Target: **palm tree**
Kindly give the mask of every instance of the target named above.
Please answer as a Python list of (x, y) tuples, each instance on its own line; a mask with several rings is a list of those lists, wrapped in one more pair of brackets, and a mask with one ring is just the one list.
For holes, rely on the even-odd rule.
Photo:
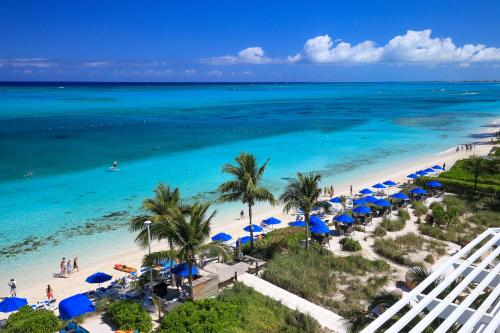
[(154, 190), (155, 196), (152, 198), (148, 198), (143, 201), (141, 208), (144, 214), (133, 218), (130, 223), (130, 231), (139, 232), (135, 240), (141, 247), (146, 247), (148, 243), (148, 236), (147, 229), (144, 225), (144, 221), (151, 221), (151, 238), (158, 241), (167, 240), (170, 249), (173, 249), (172, 235), (172, 224), (176, 215), (180, 212), (186, 211), (189, 207), (181, 204), (180, 193), (179, 187), (172, 190), (168, 185), (159, 183)]
[[(228, 163), (223, 166), (222, 172), (232, 175), (234, 179), (221, 184), (218, 189), (220, 193), (219, 202), (233, 202), (240, 201), (248, 206), (249, 225), (252, 226), (252, 208), (256, 202), (268, 202), (274, 206), (275, 200), (273, 194), (266, 188), (260, 185), (264, 172), (268, 164), (269, 158), (264, 164), (259, 167), (254, 155), (246, 153), (242, 153), (235, 159), (236, 163), (235, 165)], [(253, 252), (254, 248), (253, 231), (253, 227), (250, 230), (250, 247)]]
[(486, 159), (478, 156), (472, 155), (469, 159), (465, 160), (465, 164), (464, 165), (465, 169), (472, 173), (474, 180), (474, 185), (473, 194), (476, 195), (477, 193), (477, 189), (478, 179), (481, 174), (487, 174), (491, 172), (491, 167)]
[(192, 284), (193, 278), (192, 273), (192, 269), (195, 264), (197, 256), (208, 251), (219, 254), (224, 258), (228, 258), (230, 251), (225, 244), (215, 242), (204, 244), (209, 236), (211, 227), (211, 222), (216, 213), (216, 210), (207, 216), (207, 212), (210, 206), (208, 203), (196, 203), (184, 212), (178, 211), (175, 215), (169, 229), (164, 231), (171, 237), (171, 240), (175, 246), (171, 250), (153, 253), (145, 257), (144, 263), (148, 264), (161, 259), (177, 257), (188, 264), (189, 269), (188, 282), (192, 294)]
[(290, 180), (285, 190), (280, 197), (280, 199), (284, 204), (284, 210), (287, 214), (291, 209), (301, 209), (304, 213), (306, 228), (306, 249), (309, 249), (309, 231), (310, 215), (313, 209), (317, 204), (321, 191), (319, 184), (321, 177), (319, 174), (310, 173), (306, 175), (299, 172), (296, 179)]

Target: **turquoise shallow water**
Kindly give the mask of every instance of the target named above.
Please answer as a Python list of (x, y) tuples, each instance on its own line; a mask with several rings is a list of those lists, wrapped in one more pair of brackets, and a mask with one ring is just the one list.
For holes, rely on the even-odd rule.
[[(132, 237), (123, 226), (159, 180), (180, 188), (188, 200), (214, 198), (213, 190), (225, 179), (219, 169), (242, 151), (254, 152), (260, 159), (272, 158), (265, 181), (276, 193), (297, 170), (321, 172), (327, 183), (352, 178), (393, 162), (440, 151), (456, 144), (474, 140), (469, 134), (478, 133), (479, 127), (500, 116), (500, 85), (492, 83), (415, 83), (325, 84), (107, 85), (61, 84), (51, 85), (0, 85), (0, 272), (20, 272), (32, 267), (33, 263), (57, 265), (58, 257), (84, 255), (88, 249), (109, 248), (113, 238), (114, 252), (129, 246)], [(113, 159), (120, 162), (120, 172), (109, 172), (108, 168)], [(35, 175), (27, 179), (21, 176), (31, 170)]]

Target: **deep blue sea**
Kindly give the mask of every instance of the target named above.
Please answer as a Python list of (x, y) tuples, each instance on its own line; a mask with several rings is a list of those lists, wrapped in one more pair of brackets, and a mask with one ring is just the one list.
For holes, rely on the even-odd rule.
[[(500, 83), (390, 83), (274, 84), (67, 84), (3, 84), (0, 89), (0, 276), (29, 269), (35, 263), (56, 265), (61, 256), (84, 256), (88, 249), (99, 249), (105, 254), (111, 243), (117, 246), (113, 251), (131, 246), (133, 237), (124, 226), (159, 180), (181, 188), (185, 200), (211, 200), (215, 198), (214, 190), (225, 179), (220, 167), (243, 151), (254, 153), (260, 160), (271, 159), (265, 180), (272, 190), (278, 192), (296, 171), (318, 171), (327, 183), (348, 179), (394, 162), (441, 151), (459, 143), (473, 141), (472, 135), (500, 115)], [(120, 172), (109, 172), (113, 159), (119, 162)], [(32, 171), (33, 177), (22, 177)], [(224, 207), (219, 207), (223, 216)]]

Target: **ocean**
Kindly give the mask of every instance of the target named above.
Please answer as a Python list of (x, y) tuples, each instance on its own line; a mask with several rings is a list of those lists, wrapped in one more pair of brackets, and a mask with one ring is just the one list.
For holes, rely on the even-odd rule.
[[(427, 83), (316, 83), (160, 84), (20, 83), (0, 83), (0, 276), (7, 277), (16, 274), (16, 278), (41, 266), (52, 265), (56, 271), (60, 256), (68, 257), (117, 253), (131, 247), (134, 235), (127, 231), (127, 222), (137, 213), (142, 200), (152, 194), (152, 190), (159, 181), (179, 188), (186, 201), (217, 199), (215, 189), (227, 177), (221, 173), (222, 164), (232, 161), (241, 152), (254, 153), (261, 163), (270, 157), (270, 163), (265, 175), (265, 184), (276, 194), (297, 171), (321, 173), (325, 185), (348, 180), (412, 158), (438, 152), (459, 144), (476, 140), (482, 128), (500, 115), (500, 83), (468, 83), (431, 82)], [(218, 207), (220, 220), (233, 204)], [(114, 160), (119, 161), (119, 172), (111, 172), (109, 168)], [(34, 176), (24, 177), (30, 171)]]

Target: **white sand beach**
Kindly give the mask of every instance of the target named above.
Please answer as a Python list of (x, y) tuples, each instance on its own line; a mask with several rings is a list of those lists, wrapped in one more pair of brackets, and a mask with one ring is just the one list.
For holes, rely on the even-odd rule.
[[(35, 270), (30, 278), (33, 282), (33, 286), (25, 289), (21, 284), (17, 289), (18, 296), (27, 298), (30, 304), (46, 299), (45, 290), (48, 283), (52, 286), (56, 299), (60, 300), (73, 294), (87, 291), (96, 287), (85, 282), (86, 277), (98, 271), (107, 273), (116, 278), (126, 275), (113, 269), (114, 264), (120, 263), (140, 269), (142, 257), (147, 253), (147, 249), (140, 248), (131, 243), (132, 250), (109, 256), (103, 256), (90, 261), (86, 259), (86, 263), (79, 272), (73, 273), (69, 278), (61, 278), (39, 274)], [(489, 138), (484, 140), (483, 144), (479, 144), (470, 152), (463, 150), (456, 152), (454, 147), (440, 153), (409, 161), (403, 165), (388, 165), (386, 169), (377, 173), (358, 178), (354, 183), (341, 183), (333, 184), (335, 188), (335, 195), (348, 194), (350, 185), (352, 185), (354, 193), (373, 184), (390, 179), (396, 182), (403, 182), (407, 181), (406, 175), (420, 169), (424, 169), (434, 165), (442, 165), (446, 162), (446, 169), (450, 168), (457, 160), (465, 158), (471, 155), (486, 155), (492, 147), (488, 142)], [(227, 218), (222, 221), (218, 220), (212, 230), (212, 235), (223, 231), (229, 233), (234, 239), (248, 234), (241, 229), (249, 223), (245, 220)], [(286, 227), (288, 222), (294, 220), (293, 216), (284, 214), (280, 206), (255, 209), (254, 223), (259, 224), (261, 220), (273, 216), (278, 218), (283, 222), (276, 227)], [(8, 297), (8, 289), (6, 285), (0, 289), (0, 297)], [(224, 212), (226, 217), (231, 216), (239, 216), (239, 208), (234, 211)], [(164, 249), (167, 245), (154, 243), (152, 247), (153, 250)], [(488, 131), (490, 133), (499, 130), (496, 126), (499, 122), (495, 121)], [(6, 271), (3, 275), (6, 284), (12, 273)], [(54, 274), (56, 272), (60, 258), (56, 258), (54, 264)]]

